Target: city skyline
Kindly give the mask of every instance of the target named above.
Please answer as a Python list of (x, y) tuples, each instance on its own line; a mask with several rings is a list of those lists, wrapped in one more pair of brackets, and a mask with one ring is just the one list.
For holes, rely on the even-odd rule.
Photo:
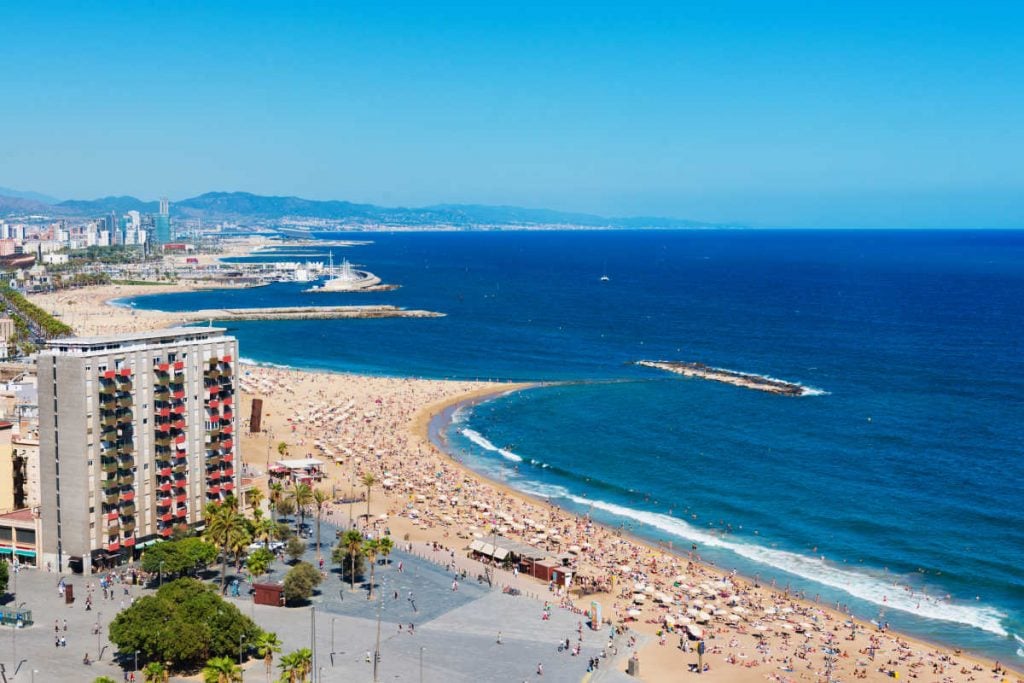
[(726, 3), (703, 9), (656, 2), (627, 8), (525, 3), (513, 9), (439, 4), (357, 8), (219, 3), (215, 6), (136, 6), (112, 10), (74, 5), (10, 8), (5, 18), (10, 30), (1, 47), (10, 96), (0, 118), (8, 142), (0, 163), (0, 185), (78, 200), (117, 194), (176, 200), (216, 189), (408, 207), (452, 203), (511, 205), (614, 216), (651, 215), (761, 227), (1024, 227), (1024, 137), (1015, 122), (1024, 116), (1024, 60), (1012, 46), (1024, 9), (996, 3), (905, 5), (898, 11), (873, 3), (808, 10), (788, 3)]

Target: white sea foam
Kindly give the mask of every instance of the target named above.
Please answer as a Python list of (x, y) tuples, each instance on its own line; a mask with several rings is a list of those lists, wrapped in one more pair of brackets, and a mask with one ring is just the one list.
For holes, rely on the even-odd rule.
[(1020, 657), (1024, 658), (1024, 638), (1021, 638), (1018, 634), (1013, 634), (1013, 637), (1019, 645), (1023, 646), (1016, 649), (1016, 654)]
[(1004, 637), (1009, 634), (1000, 623), (1007, 615), (992, 607), (953, 603), (910, 592), (881, 576), (874, 576), (834, 565), (822, 559), (737, 541), (728, 540), (690, 525), (684, 521), (664, 514), (638, 510), (598, 500), (569, 495), (568, 499), (582, 505), (589, 505), (616, 515), (629, 518), (685, 539), (707, 546), (726, 549), (748, 559), (845, 592), (855, 597), (887, 609), (898, 610), (924, 618), (966, 624)]
[(505, 449), (500, 448), (496, 446), (480, 433), (472, 429), (464, 428), (459, 431), (468, 439), (479, 446), (487, 450), (499, 453), (503, 457), (514, 462), (522, 462), (523, 458), (517, 454)]

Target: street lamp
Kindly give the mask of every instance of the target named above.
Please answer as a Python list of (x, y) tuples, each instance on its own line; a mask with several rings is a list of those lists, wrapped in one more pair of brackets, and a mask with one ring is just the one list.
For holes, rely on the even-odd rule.
[(425, 648), (424, 646), (420, 646), (419, 651), (419, 677), (420, 683), (423, 683), (423, 655)]
[(240, 680), (244, 680), (244, 669), (242, 669), (243, 649), (243, 642), (245, 639), (245, 634), (240, 634), (239, 641), (239, 656)]
[(163, 567), (165, 563), (165, 561), (161, 560), (159, 564), (159, 587), (162, 587), (162, 577)]
[(136, 674), (138, 671), (138, 657), (139, 651), (135, 651), (134, 654), (134, 668), (133, 670)]
[(102, 622), (103, 614), (101, 610), (98, 614), (97, 623), (99, 627), (97, 630), (97, 655), (96, 660), (100, 662), (101, 656), (101, 651), (100, 646), (102, 626)]

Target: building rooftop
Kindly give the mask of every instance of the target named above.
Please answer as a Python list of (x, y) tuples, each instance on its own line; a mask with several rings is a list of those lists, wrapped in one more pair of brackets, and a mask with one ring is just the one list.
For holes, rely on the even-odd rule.
[(220, 336), (226, 332), (226, 328), (212, 327), (174, 327), (157, 330), (145, 331), (124, 334), (88, 337), (72, 337), (48, 341), (44, 353), (79, 353), (130, 347), (139, 345), (166, 344), (176, 344), (182, 341), (208, 339)]
[(34, 520), (35, 516), (31, 508), (24, 508), (1, 514), (0, 515), (0, 520), (9, 521), (30, 521)]

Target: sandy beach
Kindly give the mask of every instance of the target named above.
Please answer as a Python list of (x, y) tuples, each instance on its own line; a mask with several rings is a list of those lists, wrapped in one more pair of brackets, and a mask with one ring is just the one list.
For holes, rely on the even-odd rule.
[[(703, 661), (710, 667), (698, 681), (825, 681), (829, 660), (834, 681), (913, 679), (924, 681), (1022, 681), (1020, 672), (994, 672), (995, 664), (850, 619), (832, 606), (822, 605), (700, 562), (698, 556), (669, 552), (476, 475), (429, 441), (430, 419), (452, 405), (530, 388), (526, 385), (375, 377), (247, 365), (241, 369), (242, 417), (249, 418), (251, 397), (263, 399), (263, 431), (253, 434), (244, 428), (242, 451), (246, 469), (266, 489), (266, 474), (283, 442), (289, 458), (315, 457), (327, 462), (321, 487), (343, 499), (366, 493), (359, 480), (369, 472), (379, 481), (370, 492), (370, 503), (331, 504), (328, 515), (342, 517), (353, 505), (368, 529), (388, 527), (396, 541), (437, 543), (463, 556), (469, 541), (494, 533), (560, 554), (568, 553), (573, 571), (593, 593), (583, 596), (577, 588), (568, 593), (526, 577), (501, 573), (500, 580), (522, 586), (565, 609), (585, 609), (593, 599), (601, 602), (604, 617), (650, 637), (638, 652), (643, 681), (685, 680), (689, 665), (697, 665), (696, 642), (680, 635), (687, 627), (703, 632), (707, 649)], [(158, 286), (104, 286), (30, 297), (35, 303), (58, 315), (84, 336), (163, 327), (177, 322), (172, 314), (134, 310), (107, 304), (114, 298), (180, 291), (182, 287)], [(624, 667), (628, 653), (620, 652), (615, 665)]]

